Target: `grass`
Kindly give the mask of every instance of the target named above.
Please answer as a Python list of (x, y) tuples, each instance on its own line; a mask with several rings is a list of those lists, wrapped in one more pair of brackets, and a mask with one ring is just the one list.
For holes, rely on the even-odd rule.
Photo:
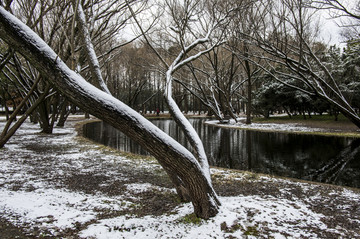
[(234, 233), (234, 232), (239, 230), (243, 230), (242, 226), (236, 221), (235, 221), (233, 225), (229, 226), (228, 226), (226, 222), (221, 223), (220, 226), (221, 230), (225, 232), (226, 233)]
[(188, 224), (201, 225), (202, 221), (202, 219), (197, 217), (194, 213), (190, 213), (192, 214), (188, 214), (181, 218), (180, 218), (179, 222), (186, 224)]
[(341, 114), (338, 115), (338, 120), (336, 121), (334, 116), (326, 114), (322, 115), (311, 115), (310, 119), (307, 114), (305, 120), (303, 116), (304, 115), (300, 115), (292, 116), (291, 118), (288, 116), (276, 116), (268, 118), (254, 118), (253, 121), (261, 123), (262, 122), (280, 122), (278, 121), (287, 122), (305, 122), (312, 121), (326, 123), (332, 123), (336, 122), (340, 123), (349, 123), (351, 124), (350, 120)]
[(338, 115), (338, 119), (339, 120), (335, 121), (335, 117), (327, 114), (322, 115), (312, 115), (310, 119), (307, 114), (306, 119), (301, 115), (293, 116), (291, 118), (288, 116), (276, 116), (268, 118), (254, 118), (253, 121), (255, 123), (272, 123), (287, 124), (289, 123), (302, 125), (306, 127), (315, 128), (320, 128), (325, 130), (322, 132), (298, 132), (296, 133), (306, 134), (319, 135), (330, 136), (351, 137), (355, 137), (360, 138), (359, 128), (355, 125), (347, 118), (341, 114)]

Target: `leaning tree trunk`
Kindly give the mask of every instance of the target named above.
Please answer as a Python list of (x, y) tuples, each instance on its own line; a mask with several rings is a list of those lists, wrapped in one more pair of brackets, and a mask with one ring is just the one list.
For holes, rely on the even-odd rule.
[(54, 51), (40, 38), (35, 33), (19, 20), (6, 11), (4, 8), (0, 7), (0, 37), (8, 44), (19, 51), (37, 70), (75, 104), (102, 120), (118, 129), (137, 142), (154, 156), (167, 172), (174, 183), (177, 187), (177, 191), (187, 195), (190, 199), (194, 207), (194, 211), (197, 216), (203, 218), (208, 218), (214, 216), (218, 213), (218, 207), (220, 203), (217, 199), (216, 194), (200, 165), (192, 154), (180, 144), (162, 131), (142, 116), (117, 99), (102, 91), (87, 82), (79, 75), (69, 69), (64, 62), (60, 60)]
[(61, 106), (60, 114), (59, 119), (57, 125), (59, 127), (64, 127), (65, 123), (67, 119), (70, 114), (71, 111), (72, 110), (68, 109), (68, 103), (67, 99), (64, 98), (64, 99)]
[(53, 130), (53, 125), (51, 124), (50, 113), (48, 109), (47, 101), (45, 98), (38, 106), (37, 111), (39, 116), (39, 120), (40, 126), (42, 129), (41, 133), (48, 134), (52, 134)]

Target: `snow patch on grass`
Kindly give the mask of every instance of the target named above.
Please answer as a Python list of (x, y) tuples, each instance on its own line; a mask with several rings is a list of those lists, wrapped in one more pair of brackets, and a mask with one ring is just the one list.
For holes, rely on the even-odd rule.
[(92, 237), (100, 239), (115, 238), (165, 238), (169, 237), (176, 238), (232, 238), (231, 237), (240, 238), (245, 235), (259, 236), (263, 234), (264, 229), (272, 232), (267, 236), (281, 239), (280, 235), (285, 235), (291, 238), (296, 238), (305, 237), (316, 238), (316, 234), (306, 228), (313, 227), (326, 230), (326, 226), (321, 220), (323, 216), (312, 212), (305, 205), (292, 202), (284, 199), (268, 198), (267, 199), (256, 196), (249, 196), (247, 197), (221, 197), (222, 206), (218, 215), (212, 219), (206, 220), (202, 220), (198, 225), (190, 222), (184, 222), (183, 218), (192, 213), (192, 208), (190, 204), (185, 204), (177, 209), (173, 214), (156, 217), (148, 216), (140, 218), (133, 217), (129, 215), (99, 221), (99, 223), (91, 225), (80, 233), (80, 237), (87, 238)]
[(220, 126), (229, 128), (246, 129), (258, 130), (269, 131), (274, 131), (293, 132), (322, 132), (323, 130), (319, 128), (311, 128), (302, 126), (298, 124), (286, 123), (288, 124), (270, 123), (256, 123), (248, 124), (250, 125), (240, 122), (235, 123), (235, 120), (231, 119), (228, 124), (224, 124), (218, 123), (220, 122), (216, 120), (206, 121), (207, 125), (208, 124), (216, 126)]
[(110, 198), (100, 195), (96, 196), (78, 193), (62, 189), (47, 189), (43, 188), (31, 192), (21, 191), (0, 190), (0, 207), (2, 212), (2, 216), (13, 217), (17, 218), (16, 223), (20, 225), (23, 224), (29, 224), (35, 226), (41, 226), (52, 229), (57, 228), (61, 229), (72, 228), (77, 223), (84, 223), (96, 218), (95, 210), (104, 209), (119, 210), (119, 205), (123, 205), (121, 198)]
[(153, 185), (149, 183), (133, 183), (131, 184), (127, 184), (126, 186), (127, 190), (132, 192), (133, 193), (140, 193), (148, 191), (154, 191), (152, 190), (163, 191), (176, 192), (176, 190), (174, 189), (170, 189)]
[[(160, 166), (152, 160), (142, 159), (128, 159), (112, 150), (100, 147), (95, 144), (81, 145), (77, 142), (73, 123), (67, 124), (65, 128), (56, 128), (53, 135), (39, 135), (39, 128), (26, 121), (22, 127), (0, 153), (0, 205), (1, 217), (32, 232), (36, 227), (45, 232), (49, 231), (49, 236), (55, 236), (72, 229), (75, 237), (80, 236), (84, 238), (229, 238), (303, 238), (321, 238), (328, 233), (337, 238), (345, 237), (351, 234), (353, 238), (360, 238), (359, 234), (350, 227), (346, 229), (338, 225), (326, 224), (326, 215), (315, 210), (312, 206), (314, 202), (330, 201), (338, 197), (346, 199), (346, 203), (340, 207), (330, 205), (329, 210), (344, 212), (349, 221), (356, 227), (360, 225), (359, 217), (354, 210), (359, 210), (352, 206), (360, 201), (360, 193), (349, 189), (335, 190), (327, 194), (322, 192), (313, 193), (319, 189), (312, 184), (297, 182), (233, 170), (212, 168), (211, 172), (216, 179), (229, 181), (270, 183), (280, 187), (277, 195), (263, 193), (225, 197), (220, 197), (222, 204), (218, 215), (208, 220), (192, 220), (193, 207), (190, 203), (184, 204), (159, 216), (152, 215), (140, 216), (130, 210), (132, 207), (152, 202), (137, 200), (138, 193), (149, 194), (153, 191), (168, 193), (176, 190), (148, 183), (141, 183), (130, 180), (134, 172), (152, 174), (158, 176)], [(297, 197), (286, 187), (299, 188), (300, 193), (312, 193), (307, 199)], [(66, 187), (66, 178), (73, 180), (100, 180), (98, 181), (84, 181), (82, 186), (76, 181)], [(111, 194), (101, 189), (105, 187), (109, 187)], [(94, 184), (97, 190), (89, 187), (87, 183)], [(5, 123), (0, 122), (0, 129)], [(117, 168), (125, 169), (120, 172)], [(353, 218), (346, 215), (355, 215)]]

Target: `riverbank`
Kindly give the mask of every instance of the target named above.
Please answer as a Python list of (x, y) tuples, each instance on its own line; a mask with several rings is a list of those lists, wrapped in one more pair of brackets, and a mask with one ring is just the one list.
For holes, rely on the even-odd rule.
[[(214, 186), (220, 197), (222, 204), (219, 215), (207, 221), (193, 218), (191, 205), (179, 202), (169, 180), (157, 162), (152, 158), (122, 153), (110, 148), (92, 142), (78, 135), (75, 129), (77, 125), (85, 121), (80, 117), (72, 116), (64, 128), (56, 128), (53, 135), (40, 134), (40, 129), (27, 121), (0, 153), (0, 209), (2, 213), (0, 217), (0, 235), (4, 238), (35, 238), (39, 237), (50, 238), (218, 238), (310, 238), (360, 238), (360, 210), (359, 206), (360, 192), (356, 189), (307, 182), (240, 171), (215, 168), (211, 169)], [(0, 128), (5, 124), (1, 121)]]
[(290, 118), (287, 116), (282, 115), (280, 116), (275, 116), (268, 118), (257, 118), (253, 119), (252, 125), (245, 124), (245, 118), (239, 118), (237, 123), (232, 119), (225, 123), (220, 123), (216, 120), (210, 120), (206, 123), (218, 127), (238, 129), (255, 130), (263, 131), (291, 133), (302, 134), (308, 134), (329, 136), (350, 137), (360, 138), (360, 129), (344, 117), (340, 115), (338, 120), (336, 122), (333, 118), (333, 116), (325, 115), (313, 115), (311, 119), (304, 119), (303, 116), (298, 116)]
[[(252, 119), (252, 124), (249, 125), (245, 124), (246, 118), (245, 116), (239, 117), (236, 122), (232, 118), (224, 123), (220, 123), (215, 118), (211, 119), (205, 114), (187, 114), (186, 117), (191, 118), (206, 118), (210, 119), (206, 123), (217, 127), (252, 130), (289, 133), (322, 135), (327, 136), (351, 137), (360, 138), (360, 129), (341, 114), (338, 116), (338, 120), (335, 121), (334, 116), (325, 114), (321, 115), (312, 115), (310, 119), (308, 116), (304, 119), (302, 115), (293, 116), (290, 118), (287, 114), (273, 115), (270, 118), (256, 117)], [(150, 119), (166, 119), (171, 118), (170, 114), (161, 114), (158, 116), (155, 114), (147, 114), (146, 117)]]

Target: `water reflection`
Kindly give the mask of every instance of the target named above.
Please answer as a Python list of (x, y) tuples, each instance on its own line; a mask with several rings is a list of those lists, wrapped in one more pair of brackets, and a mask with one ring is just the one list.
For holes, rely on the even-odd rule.
[[(227, 129), (210, 126), (203, 124), (204, 119), (191, 119), (191, 122), (202, 140), (211, 165), (221, 167), (239, 169), (302, 179), (318, 181), (354, 187), (360, 187), (360, 139), (347, 138), (343, 137), (333, 137), (310, 135), (302, 135), (271, 132), (260, 132), (256, 131)], [(100, 143), (125, 151), (146, 155), (149, 154), (134, 142), (113, 128), (101, 122), (97, 122), (84, 125), (84, 135)], [(186, 147), (189, 147), (181, 131), (172, 120), (153, 120), (152, 122)]]

